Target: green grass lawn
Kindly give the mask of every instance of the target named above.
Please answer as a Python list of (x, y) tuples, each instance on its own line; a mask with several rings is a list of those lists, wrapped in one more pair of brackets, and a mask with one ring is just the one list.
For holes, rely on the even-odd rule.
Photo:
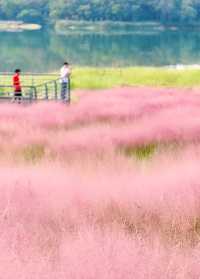
[[(178, 87), (189, 87), (200, 86), (200, 70), (186, 69), (188, 70), (180, 70), (161, 68), (134, 67), (124, 68), (103, 68), (81, 67), (73, 67), (73, 72), (71, 80), (72, 89), (97, 89), (110, 88), (120, 86), (155, 86)], [(35, 85), (42, 84), (51, 80), (59, 79), (59, 73), (55, 73), (55, 75), (49, 76), (42, 74), (34, 77), (30, 75), (22, 76), (22, 84), (25, 86), (30, 85)], [(0, 84), (12, 85), (12, 81), (11, 76), (0, 76)]]
[(72, 83), (72, 88), (89, 89), (95, 89), (110, 88), (118, 86), (155, 86), (178, 87), (187, 87), (200, 86), (200, 70), (194, 70), (190, 69), (184, 70), (180, 70), (161, 68), (133, 67), (128, 68), (76, 68), (73, 70)]

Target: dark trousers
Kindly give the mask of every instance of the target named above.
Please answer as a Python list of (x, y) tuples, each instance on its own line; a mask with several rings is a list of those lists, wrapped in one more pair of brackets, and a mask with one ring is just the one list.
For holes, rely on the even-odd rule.
[(64, 102), (69, 102), (70, 100), (69, 92), (68, 87), (68, 83), (66, 82), (62, 82), (61, 85), (61, 100)]

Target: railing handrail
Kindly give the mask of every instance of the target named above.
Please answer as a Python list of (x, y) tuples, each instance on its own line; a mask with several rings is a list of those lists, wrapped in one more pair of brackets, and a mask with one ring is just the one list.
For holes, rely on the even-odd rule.
[[(24, 72), (20, 74), (23, 76), (59, 76), (59, 73), (44, 73), (46, 72), (38, 73), (34, 73)], [(11, 76), (15, 74), (12, 72), (0, 72), (0, 76)]]
[[(0, 88), (13, 88), (13, 86), (11, 85), (1, 85), (0, 83)], [(23, 85), (20, 87), (25, 88), (34, 88), (38, 86), (30, 85), (31, 86), (27, 85)]]
[(60, 79), (59, 77), (58, 79), (54, 80), (50, 80), (40, 84), (37, 84), (35, 85), (36, 87), (45, 86), (45, 84), (54, 83), (61, 80)]

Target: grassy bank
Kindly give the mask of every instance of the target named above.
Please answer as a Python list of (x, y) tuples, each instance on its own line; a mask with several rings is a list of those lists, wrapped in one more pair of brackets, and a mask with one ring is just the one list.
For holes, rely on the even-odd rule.
[[(74, 65), (72, 72), (72, 77), (71, 81), (72, 85), (72, 89), (100, 89), (117, 87), (124, 86), (134, 86), (175, 87), (196, 87), (200, 86), (200, 69), (189, 69), (181, 70), (162, 68), (133, 67), (125, 68), (103, 68), (81, 67), (75, 67)], [(51, 75), (42, 74), (34, 77), (31, 75), (26, 75), (21, 77), (23, 86), (26, 86), (42, 84), (48, 82), (52, 80), (59, 79), (59, 74), (58, 72)], [(4, 85), (8, 85), (12, 84), (11, 76), (5, 76), (0, 75), (0, 84)]]
[(200, 70), (194, 69), (181, 70), (158, 68), (133, 67), (131, 68), (86, 68), (75, 68), (73, 71), (72, 83), (72, 87), (76, 89), (97, 89), (110, 88), (118, 86), (155, 86), (178, 87), (189, 87), (200, 86)]

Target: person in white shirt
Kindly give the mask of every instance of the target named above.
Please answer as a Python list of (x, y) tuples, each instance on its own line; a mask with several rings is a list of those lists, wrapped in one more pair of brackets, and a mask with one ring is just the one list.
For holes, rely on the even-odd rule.
[(65, 62), (63, 66), (60, 71), (60, 75), (61, 89), (61, 100), (64, 102), (70, 102), (70, 97), (69, 93), (70, 95), (69, 88), (69, 81), (71, 73), (71, 70), (68, 62)]

